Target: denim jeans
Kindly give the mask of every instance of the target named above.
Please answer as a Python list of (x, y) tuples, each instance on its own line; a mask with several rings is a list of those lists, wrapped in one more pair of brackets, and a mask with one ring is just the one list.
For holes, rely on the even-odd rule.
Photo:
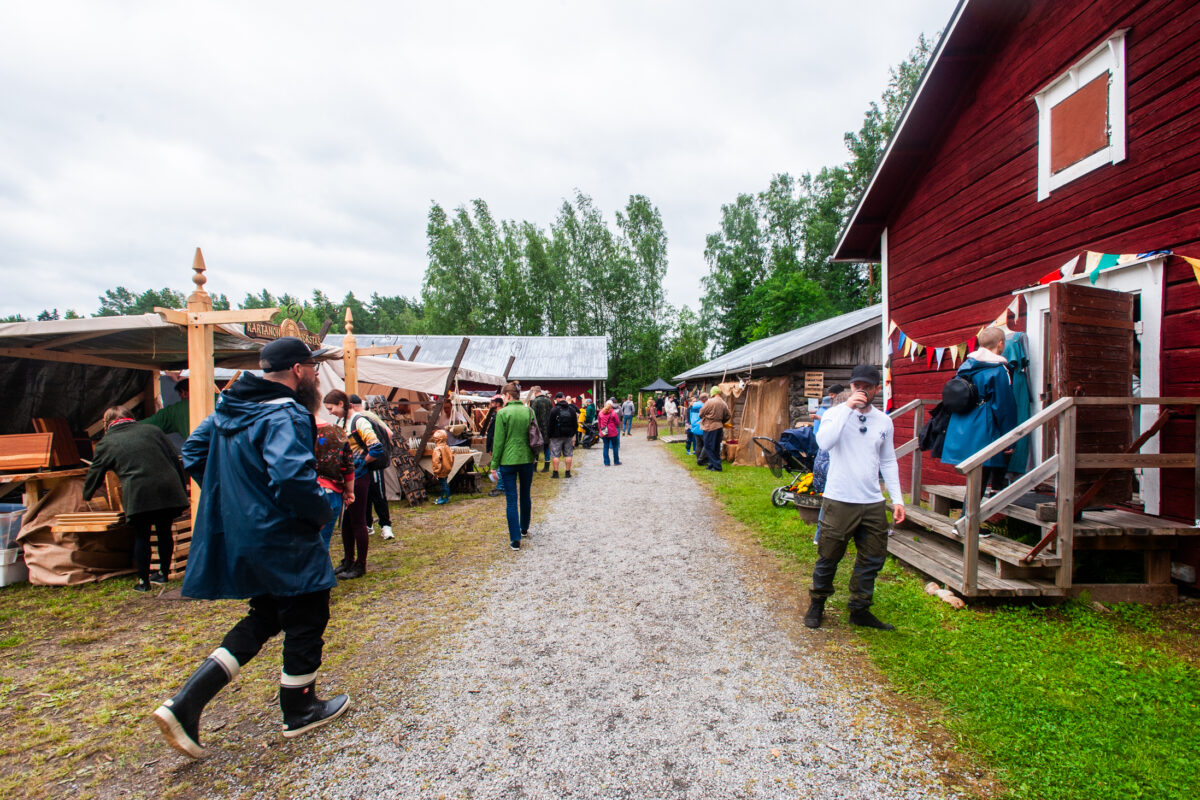
[(695, 448), (695, 436), (690, 429), (686, 429), (686, 441), (685, 452), (692, 453)]
[(610, 465), (609, 452), (611, 448), (613, 460), (616, 464), (620, 464), (619, 452), (620, 440), (620, 435), (613, 437), (603, 437), (604, 448), (603, 451), (603, 458), (605, 466)]
[(622, 432), (626, 434), (631, 434), (633, 417), (632, 415), (622, 415)]
[(723, 429), (719, 428), (712, 431), (704, 431), (703, 436), (704, 460), (707, 465), (707, 469), (714, 471), (721, 471), (722, 467), (721, 452), (721, 444), (723, 436)]
[(321, 529), (320, 533), (325, 549), (329, 549), (333, 530), (340, 518), (343, 505), (343, 494), (327, 488), (322, 488), (321, 490), (333, 513), (332, 519)]
[(506, 514), (510, 541), (518, 545), (523, 534), (529, 528), (531, 513), (531, 500), (530, 489), (535, 467), (534, 463), (500, 466), (498, 471), (501, 476), (506, 497)]

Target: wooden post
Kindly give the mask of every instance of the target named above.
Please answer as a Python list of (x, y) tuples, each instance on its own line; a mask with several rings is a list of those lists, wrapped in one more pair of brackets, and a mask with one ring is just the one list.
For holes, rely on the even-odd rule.
[(1194, 406), (1194, 455), (1195, 459), (1194, 470), (1194, 523), (1196, 527), (1200, 527), (1200, 406)]
[(514, 355), (510, 355), (503, 372), (502, 376), (507, 384), (509, 375), (514, 364), (516, 356)]
[(421, 345), (417, 344), (411, 354), (408, 360), (411, 362), (415, 361), (417, 355), (421, 349)]
[[(439, 399), (443, 404), (455, 379), (458, 368), (470, 342), (469, 338), (464, 337), (448, 374), (446, 384), (442, 394)], [(440, 405), (431, 409), (425, 430), (422, 435), (416, 456), (418, 461), (423, 457), (426, 445), (431, 437), (437, 421), (440, 408)]]
[(1073, 565), (1073, 526), (1075, 510), (1075, 499), (1076, 417), (1077, 409), (1073, 404), (1060, 415), (1058, 430), (1058, 443), (1059, 465), (1057, 492), (1057, 538), (1056, 551), (1062, 561), (1056, 572), (1056, 586), (1067, 590), (1072, 585)]
[(160, 377), (160, 371), (156, 369), (151, 371), (143, 395), (143, 410), (144, 416), (148, 417), (159, 410), (159, 399), (161, 394)]
[(343, 341), (344, 378), (346, 395), (356, 394), (358, 390), (357, 365), (357, 345), (353, 330), (353, 319), (351, 309), (347, 307), (345, 313), (345, 324), (346, 332)]
[(967, 473), (964, 501), (964, 513), (967, 517), (967, 527), (964, 544), (963, 581), (962, 589), (965, 596), (970, 597), (977, 595), (979, 538), (980, 528), (980, 504), (982, 489), (982, 466), (978, 466)]
[(637, 407), (637, 411), (636, 416), (642, 416), (644, 413), (643, 406), (642, 393), (639, 389), (638, 396)]
[[(913, 450), (912, 457), (911, 480), (911, 501), (914, 506), (920, 506), (922, 489), (922, 452), (919, 446)], [(924, 402), (922, 399), (914, 409), (913, 436), (919, 437), (923, 421)]]

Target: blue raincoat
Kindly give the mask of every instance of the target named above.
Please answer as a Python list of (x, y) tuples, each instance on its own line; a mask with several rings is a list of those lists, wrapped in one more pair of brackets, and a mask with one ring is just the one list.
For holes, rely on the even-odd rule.
[(328, 589), (336, 585), (328, 552), (319, 532), (332, 517), (332, 512), (317, 483), (313, 448), (315, 429), (312, 417), (289, 388), (247, 373), (223, 394), (214, 414), (205, 419), (185, 442), (182, 455), (185, 469), (203, 488), (194, 528), (182, 593), (195, 598), (246, 598), (261, 595), (293, 596)]
[[(957, 370), (958, 376), (971, 381), (978, 391), (980, 403), (969, 412), (952, 415), (948, 425), (942, 456), (943, 463), (954, 465), (966, 459), (1012, 429), (1016, 424), (1016, 406), (1007, 368), (1004, 363), (982, 362), (970, 357)], [(1009, 458), (1001, 453), (994, 456), (984, 463), (988, 467), (1005, 467)]]
[(699, 400), (695, 400), (689, 408), (688, 413), (689, 427), (692, 434), (696, 436), (703, 436), (703, 431), (700, 424), (700, 411), (703, 405)]

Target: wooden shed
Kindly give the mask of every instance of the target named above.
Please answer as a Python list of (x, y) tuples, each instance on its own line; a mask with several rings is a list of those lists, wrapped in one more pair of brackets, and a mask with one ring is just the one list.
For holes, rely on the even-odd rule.
[[(895, 407), (936, 398), (968, 344), (982, 328), (996, 321), (1027, 334), (1035, 413), (1054, 407), (1056, 412), (1031, 429), (1038, 463), (1047, 464), (1061, 443), (1056, 433), (1071, 414), (1069, 454), (1081, 470), (1103, 460), (1091, 454), (1123, 454), (1139, 432), (1156, 431), (1135, 455), (1115, 455), (1105, 491), (1111, 503), (1121, 503), (1120, 482), (1140, 464), (1137, 493), (1125, 491), (1124, 506), (1149, 522), (1139, 528), (1172, 537), (1177, 576), (1195, 583), (1200, 553), (1185, 540), (1198, 516), (1194, 398), (1200, 393), (1200, 260), (1200, 225), (1200, 64), (1192, 52), (1200, 18), (1200, 5), (1186, 0), (1114, 3), (1095, 0), (961, 0), (835, 252), (836, 260), (881, 262), (884, 296), (880, 337), (891, 356), (891, 401)], [(924, 486), (962, 486), (962, 471), (933, 462), (914, 470), (902, 460), (903, 479)], [(1147, 558), (1146, 579), (1170, 596), (1167, 560)], [(1054, 579), (1058, 590), (1072, 587), (1068, 552)], [(896, 418), (898, 443), (913, 435), (913, 415)], [(1010, 575), (1033, 575), (1025, 561), (1013, 564)], [(1136, 399), (1139, 405), (1101, 402), (1099, 396)], [(1061, 462), (1043, 480), (1063, 479)]]

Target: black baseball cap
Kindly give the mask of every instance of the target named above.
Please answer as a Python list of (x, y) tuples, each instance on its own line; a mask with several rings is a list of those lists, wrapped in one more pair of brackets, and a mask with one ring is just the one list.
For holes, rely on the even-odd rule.
[(873, 365), (867, 364), (860, 364), (853, 368), (850, 378), (850, 383), (859, 382), (864, 382), (876, 386), (881, 385), (882, 381), (879, 369)]
[(314, 360), (330, 352), (331, 348), (323, 348), (316, 350), (312, 350), (300, 339), (296, 337), (282, 337), (267, 344), (260, 352), (260, 365), (263, 371), (269, 373), (284, 371), (296, 364)]
[(363, 401), (359, 395), (355, 394), (351, 394), (347, 397), (351, 405), (361, 405)]

